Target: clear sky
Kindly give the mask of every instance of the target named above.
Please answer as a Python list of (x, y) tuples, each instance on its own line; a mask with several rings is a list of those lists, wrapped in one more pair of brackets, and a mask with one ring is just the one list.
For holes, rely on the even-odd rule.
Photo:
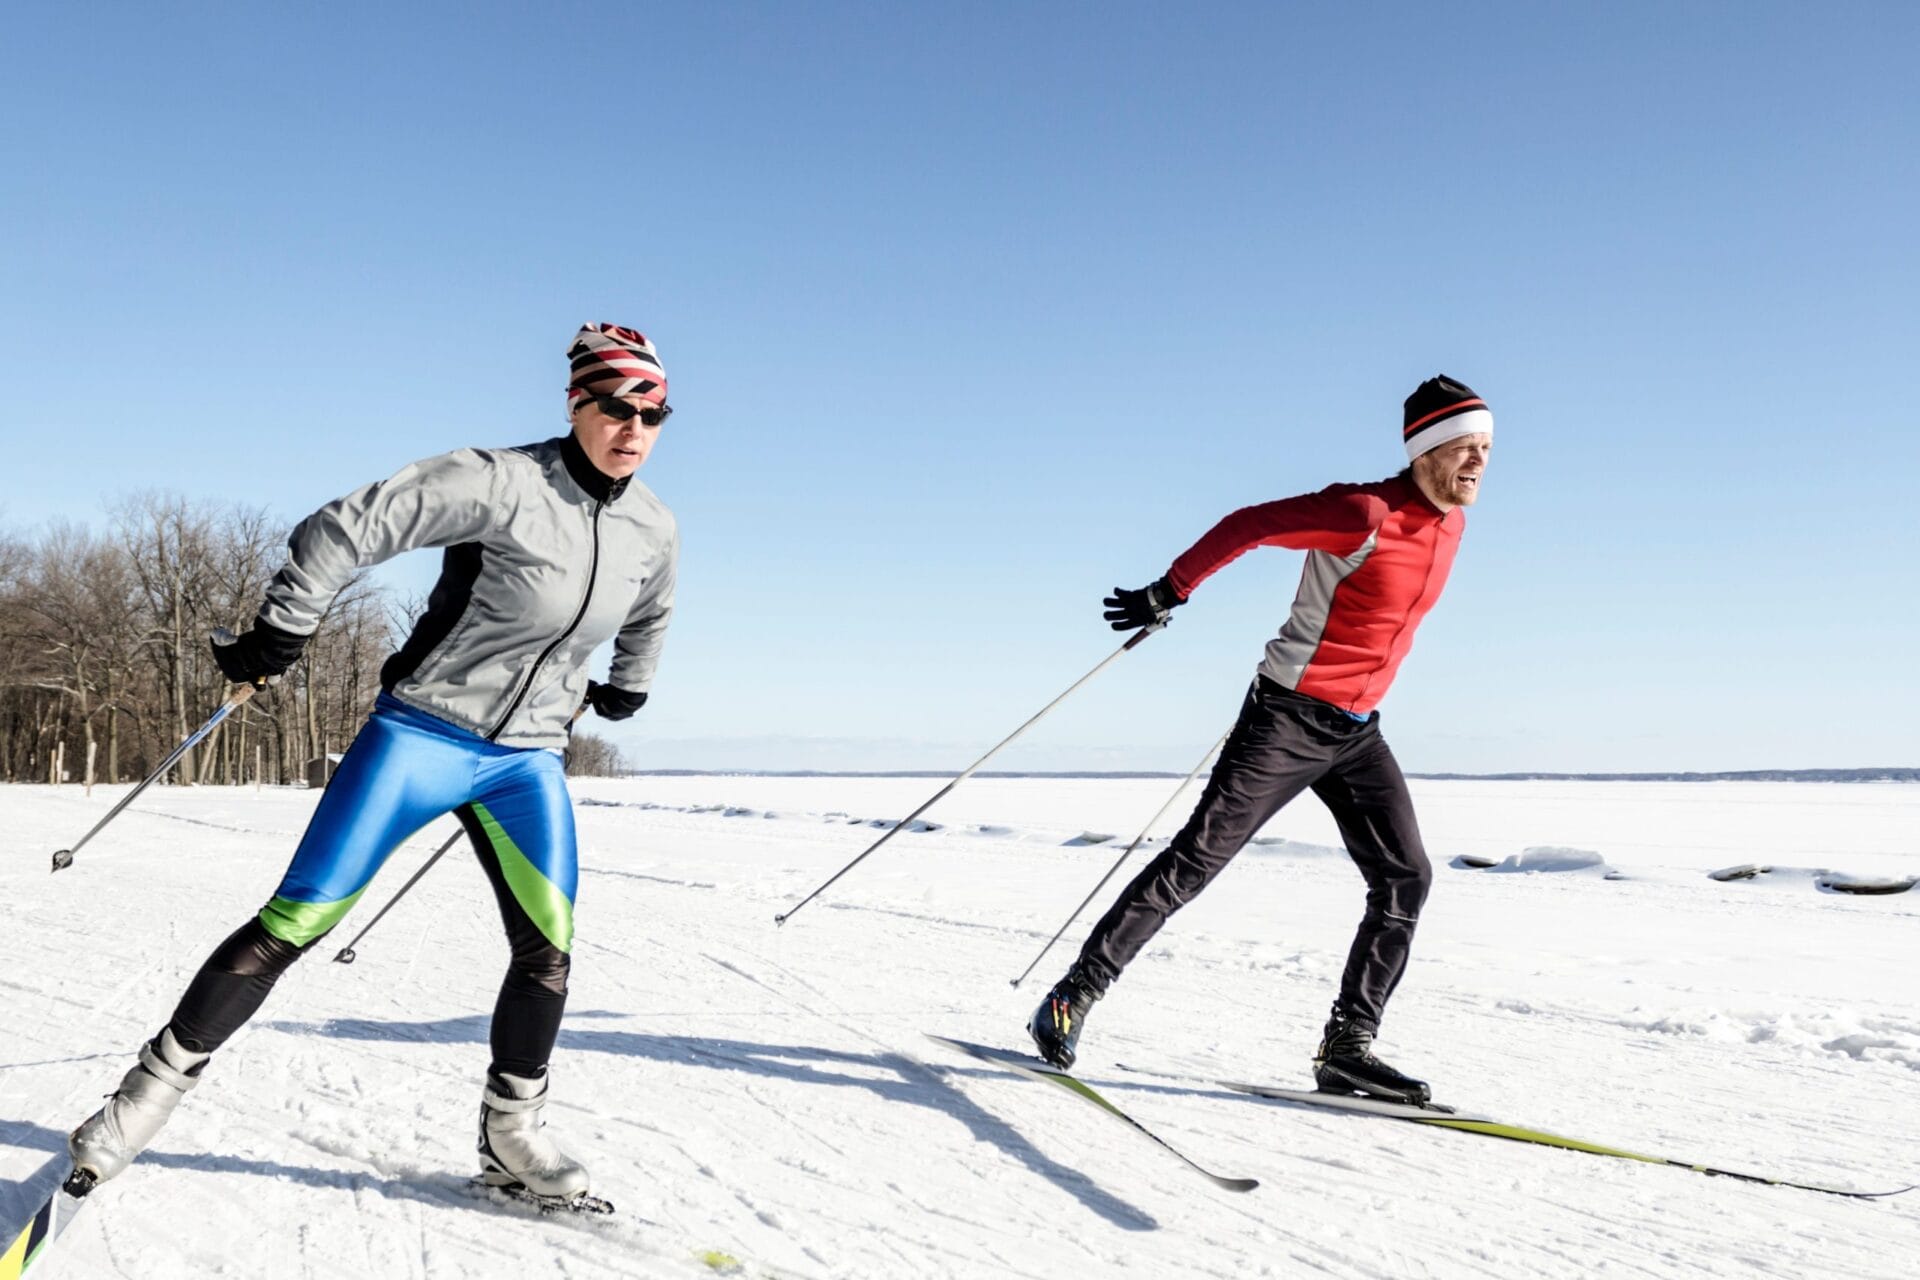
[[(1920, 283), (1920, 6), (1891, 4), (970, 4), (228, 4), (10, 6), (0, 37), (0, 518), (18, 530), (61, 516), (102, 524), (105, 500), (146, 486), (265, 504), (291, 519), (414, 458), (469, 444), (512, 444), (559, 433), (567, 339), (587, 319), (638, 326), (659, 344), (677, 412), (643, 475), (683, 522), (680, 606), (651, 705), (609, 735), (644, 766), (960, 768), (1113, 649), (1099, 596), (1143, 583), (1234, 507), (1397, 470), (1400, 399), (1443, 369), (1484, 393), (1498, 417), (1497, 448), (1452, 581), (1383, 708), (1385, 730), (1409, 770), (1813, 767), (1920, 763), (1913, 513)], [(1003, 759), (1008, 768), (1187, 768), (1222, 730), (1294, 591), (1300, 556), (1261, 549), (1207, 583), (1169, 629), (1115, 665)], [(387, 580), (422, 594), (438, 562), (432, 551), (396, 564)]]

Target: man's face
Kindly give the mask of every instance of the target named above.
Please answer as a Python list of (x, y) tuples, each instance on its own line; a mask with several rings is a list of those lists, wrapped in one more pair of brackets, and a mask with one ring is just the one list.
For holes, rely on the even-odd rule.
[[(581, 402), (572, 415), (574, 435), (591, 462), (601, 473), (615, 479), (627, 478), (645, 462), (660, 434), (661, 425), (645, 426), (638, 414), (622, 420), (601, 411), (591, 398)], [(658, 408), (652, 402), (637, 396), (621, 398), (636, 410)]]
[(1413, 466), (1415, 479), (1427, 495), (1443, 508), (1472, 505), (1476, 500), (1492, 446), (1491, 433), (1474, 433), (1448, 441), (1415, 459)]

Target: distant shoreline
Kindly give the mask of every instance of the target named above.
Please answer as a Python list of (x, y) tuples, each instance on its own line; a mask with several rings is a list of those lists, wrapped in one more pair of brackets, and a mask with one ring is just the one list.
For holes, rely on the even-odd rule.
[[(1920, 767), (1774, 770), (1711, 772), (1584, 773), (1518, 772), (1482, 774), (1454, 773), (1411, 773), (1406, 776), (1419, 780), (1480, 781), (1696, 782), (1777, 782), (1848, 783), (1920, 782)], [(632, 777), (671, 777), (726, 776), (798, 778), (865, 778), (944, 779), (953, 777), (952, 772), (929, 770), (876, 771), (848, 770), (674, 769), (641, 769), (622, 775)], [(982, 771), (975, 778), (1089, 780), (1178, 779), (1186, 775), (1155, 771)]]

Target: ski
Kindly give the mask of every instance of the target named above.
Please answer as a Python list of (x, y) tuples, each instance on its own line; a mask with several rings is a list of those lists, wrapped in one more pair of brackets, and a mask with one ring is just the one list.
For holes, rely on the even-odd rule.
[(1299, 1090), (1249, 1083), (1174, 1076), (1122, 1065), (1123, 1070), (1170, 1079), (1190, 1079), (1265, 1100), (1298, 1106), (1380, 1117), (1553, 1148), (1671, 1167), (1751, 1183), (1785, 1187), (1858, 1200), (1884, 1198), (1920, 1189), (1919, 1185), (1884, 1191), (1866, 1191), (1732, 1170), (1684, 1159), (1641, 1153), (1509, 1123), (1486, 1116), (1462, 1114), (1434, 1103), (1423, 1106), (1317, 1091)]
[(1344, 1094), (1322, 1090), (1290, 1090), (1262, 1085), (1241, 1084), (1154, 1070), (1116, 1062), (1117, 1069), (1133, 1074), (1180, 1082), (1218, 1086), (1246, 1093), (1261, 1090), (1263, 1096), (1331, 1109), (1409, 1119), (1459, 1116), (1457, 1109), (1447, 1104), (1429, 1101), (1421, 1104), (1402, 1102), (1354, 1094)]
[[(46, 1250), (66, 1229), (84, 1204), (87, 1193), (93, 1189), (92, 1181), (73, 1170), (39, 1207), (25, 1225), (10, 1240), (0, 1256), (0, 1280), (16, 1280), (44, 1255)], [(65, 1156), (55, 1158), (64, 1162)]]
[(1014, 1073), (1054, 1085), (1089, 1102), (1143, 1136), (1222, 1189), (1239, 1192), (1249, 1191), (1260, 1185), (1256, 1179), (1227, 1177), (1204, 1168), (1079, 1079), (1035, 1057), (923, 1032), (931, 1040), (961, 1054)]
[(468, 1186), (478, 1195), (491, 1200), (496, 1193), (502, 1198), (538, 1209), (543, 1216), (562, 1212), (590, 1215), (612, 1215), (616, 1210), (610, 1201), (584, 1193), (571, 1197), (539, 1195), (521, 1184), (499, 1185), (486, 1182), (483, 1175), (477, 1175), (469, 1180)]

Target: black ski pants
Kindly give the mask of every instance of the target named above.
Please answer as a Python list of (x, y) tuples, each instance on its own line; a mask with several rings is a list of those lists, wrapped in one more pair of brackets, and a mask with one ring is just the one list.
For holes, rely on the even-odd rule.
[(1087, 979), (1102, 993), (1174, 913), (1207, 886), (1277, 811), (1309, 787), (1327, 805), (1367, 886), (1366, 908), (1344, 970), (1339, 999), (1353, 1020), (1377, 1031), (1387, 1003), (1405, 970), (1418, 917), (1431, 885), (1431, 867), (1423, 847), (1405, 780), (1373, 717), (1359, 722), (1338, 709), (1260, 676), (1252, 687), (1193, 815), (1171, 842), (1123, 891), (1084, 944), (1079, 963)]

